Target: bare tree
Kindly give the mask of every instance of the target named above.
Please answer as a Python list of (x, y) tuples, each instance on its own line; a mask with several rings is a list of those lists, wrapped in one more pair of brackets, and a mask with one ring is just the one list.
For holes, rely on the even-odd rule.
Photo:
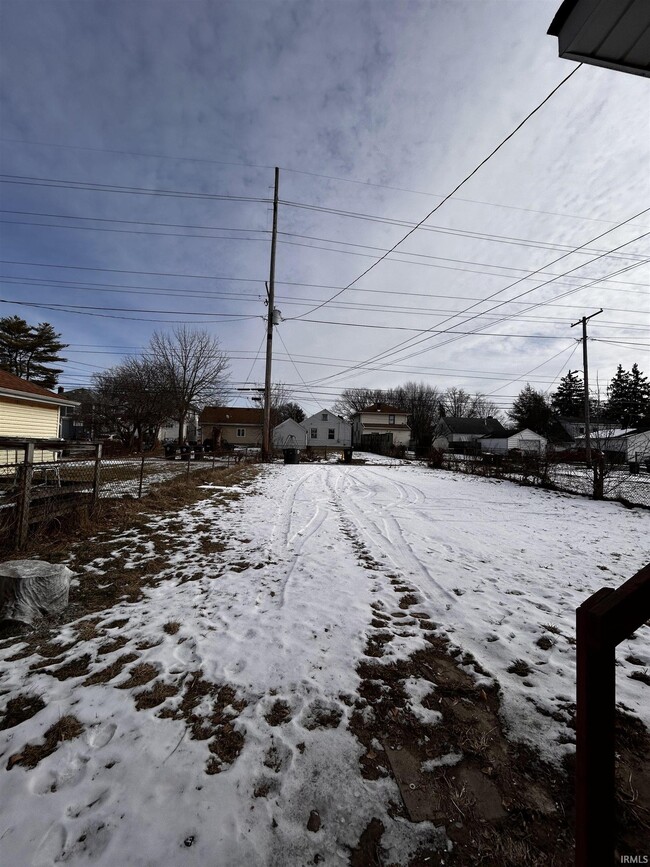
[(439, 416), (439, 407), (441, 395), (437, 387), (411, 381), (386, 392), (386, 402), (408, 413), (408, 423), (411, 429), (411, 435), (416, 448), (424, 450), (430, 448), (435, 425)]
[(175, 410), (167, 383), (160, 365), (150, 359), (128, 358), (121, 364), (93, 376), (94, 385), (93, 408), (96, 420), (102, 425), (117, 432), (125, 445), (131, 447), (137, 439), (141, 449), (146, 435), (154, 441), (157, 437), (160, 426)]
[(334, 403), (332, 407), (333, 411), (338, 415), (344, 418), (348, 418), (355, 413), (360, 411), (373, 404), (379, 402), (385, 402), (385, 392), (379, 389), (361, 388), (352, 388), (350, 389), (345, 389), (341, 395)]
[(148, 350), (149, 356), (155, 364), (160, 366), (167, 384), (179, 425), (179, 443), (182, 439), (187, 415), (191, 409), (222, 398), (226, 383), (229, 364), (227, 356), (221, 349), (218, 339), (205, 330), (200, 330), (179, 326), (170, 333), (155, 332), (151, 339)]
[(473, 395), (461, 388), (451, 387), (445, 390), (441, 402), (445, 415), (462, 418), (500, 418), (501, 413), (497, 405), (489, 400), (486, 396), (479, 393)]

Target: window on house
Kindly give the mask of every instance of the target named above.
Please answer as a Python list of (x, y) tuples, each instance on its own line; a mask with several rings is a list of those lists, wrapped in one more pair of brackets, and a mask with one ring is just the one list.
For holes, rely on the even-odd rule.
[(395, 424), (395, 416), (394, 414), (390, 414), (388, 420), (390, 425)]
[(238, 428), (237, 431), (237, 437), (245, 437), (246, 433), (246, 430), (243, 428)]
[(327, 414), (326, 412), (321, 414), (321, 420), (323, 421), (327, 421), (328, 419), (328, 412)]
[(328, 429), (328, 440), (334, 440), (335, 438), (335, 429)]
[(316, 428), (311, 428), (310, 431), (310, 435), (311, 439), (317, 439), (318, 435), (318, 429)]

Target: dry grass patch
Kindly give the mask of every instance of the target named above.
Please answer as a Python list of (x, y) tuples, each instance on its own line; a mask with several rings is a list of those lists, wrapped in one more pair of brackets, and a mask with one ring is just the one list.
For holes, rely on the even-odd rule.
[(177, 633), (180, 628), (180, 624), (176, 621), (169, 621), (163, 625), (163, 631), (169, 635), (173, 635)]
[(131, 640), (127, 636), (122, 636), (110, 641), (106, 642), (98, 647), (97, 651), (98, 655), (103, 655), (111, 653), (121, 649), (123, 647)]
[(7, 770), (11, 770), (14, 766), (18, 764), (28, 768), (35, 768), (41, 760), (54, 753), (60, 742), (73, 739), (80, 736), (84, 730), (83, 726), (72, 714), (61, 718), (45, 732), (43, 744), (38, 745), (28, 744), (18, 753), (13, 754), (9, 759), (7, 765)]
[(85, 654), (56, 669), (47, 672), (60, 681), (80, 677), (87, 674), (91, 658), (89, 654)]
[(158, 674), (158, 670), (155, 666), (148, 663), (142, 663), (133, 667), (129, 673), (129, 678), (116, 686), (120, 689), (129, 689), (146, 684), (155, 678)]
[(83, 682), (82, 686), (91, 686), (108, 682), (119, 674), (127, 664), (134, 661), (139, 658), (138, 654), (130, 653), (118, 657), (115, 661), (105, 668), (100, 670), (91, 675)]
[(18, 725), (34, 716), (46, 706), (41, 697), (31, 694), (20, 694), (8, 701), (3, 717), (0, 720), (0, 730), (12, 728)]
[(168, 698), (177, 695), (179, 691), (179, 685), (167, 684), (162, 681), (155, 681), (150, 690), (141, 691), (135, 697), (135, 705), (137, 710), (149, 709), (157, 706), (161, 704)]

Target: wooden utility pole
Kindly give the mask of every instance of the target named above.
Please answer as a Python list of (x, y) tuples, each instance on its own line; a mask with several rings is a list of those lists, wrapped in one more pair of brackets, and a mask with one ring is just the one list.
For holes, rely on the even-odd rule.
[(271, 452), (270, 444), (271, 434), (271, 379), (272, 357), (272, 346), (274, 319), (274, 288), (277, 230), (279, 179), (279, 168), (275, 167), (275, 178), (273, 208), (273, 224), (271, 248), (270, 275), (267, 290), (268, 315), (267, 320), (266, 361), (263, 415), (263, 435), (262, 456), (263, 460), (268, 460)]
[(587, 321), (603, 312), (602, 307), (599, 311), (587, 317), (583, 317), (579, 320), (570, 326), (574, 327), (582, 322), (583, 363), (584, 401), (585, 439), (585, 459), (587, 466), (591, 465), (590, 421), (589, 387), (588, 374), (587, 335)]

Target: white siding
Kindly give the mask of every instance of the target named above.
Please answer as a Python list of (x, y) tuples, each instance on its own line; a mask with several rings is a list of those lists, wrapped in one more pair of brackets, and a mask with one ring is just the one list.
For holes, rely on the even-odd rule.
[(306, 432), (303, 426), (292, 419), (288, 419), (275, 427), (272, 432), (272, 443), (274, 448), (293, 448), (304, 449), (306, 442)]
[[(301, 425), (306, 432), (308, 446), (318, 447), (349, 448), (352, 443), (352, 427), (350, 423), (345, 421), (338, 416), (326, 410), (322, 410), (303, 421)], [(330, 438), (330, 431), (333, 431), (333, 438)], [(312, 436), (313, 431), (316, 435)]]

